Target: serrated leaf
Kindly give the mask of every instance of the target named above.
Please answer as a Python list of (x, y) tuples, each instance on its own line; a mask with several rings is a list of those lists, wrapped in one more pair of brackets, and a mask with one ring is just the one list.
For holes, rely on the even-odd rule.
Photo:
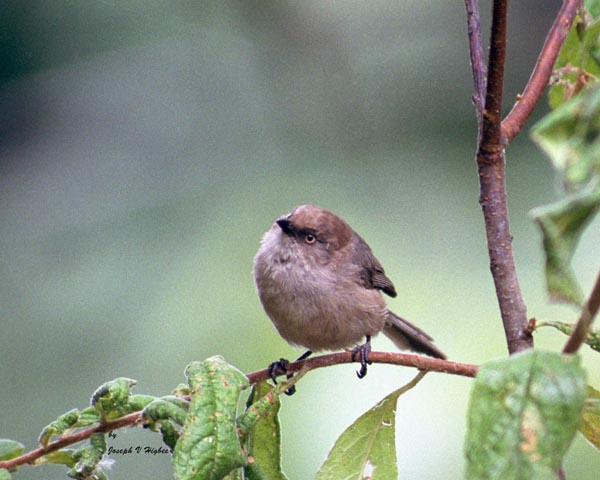
[(531, 130), (531, 137), (549, 157), (555, 169), (559, 171), (563, 177), (566, 185), (570, 189), (586, 183), (600, 172), (600, 83), (596, 83), (540, 120)]
[[(540, 327), (549, 326), (554, 328), (569, 336), (571, 335), (576, 325), (558, 321), (545, 321), (537, 323), (536, 328)], [(600, 351), (600, 330), (598, 329), (590, 328), (585, 343), (589, 345), (593, 350)]]
[(252, 420), (246, 424), (247, 428), (251, 428), (248, 435), (247, 448), (250, 464), (246, 469), (246, 475), (250, 480), (264, 478), (270, 480), (288, 480), (281, 470), (281, 435), (278, 414), (280, 407), (279, 396), (275, 394), (274, 387), (266, 382), (263, 382), (254, 386), (249, 397), (245, 420), (257, 418), (256, 423)]
[(579, 428), (582, 435), (596, 448), (600, 450), (600, 392), (588, 385), (587, 390), (587, 397), (582, 416), (582, 421)]
[(15, 458), (22, 454), (24, 450), (24, 445), (19, 442), (9, 439), (0, 439), (0, 461), (11, 460), (9, 459)]
[(214, 356), (202, 362), (192, 362), (186, 368), (191, 398), (189, 410), (181, 435), (177, 441), (173, 455), (175, 475), (178, 480), (219, 480), (236, 468), (244, 466), (247, 462), (241, 447), (236, 424), (236, 413), (238, 400), (241, 390), (248, 386), (248, 380), (244, 374), (229, 364), (220, 356)]
[(397, 462), (395, 444), (396, 405), (399, 396), (412, 388), (418, 383), (425, 373), (421, 372), (408, 384), (390, 394), (375, 406), (360, 417), (339, 437), (317, 475), (317, 480), (359, 480), (369, 478), (369, 480), (384, 480), (398, 478)]
[(597, 212), (600, 205), (600, 185), (591, 190), (587, 189), (582, 192), (550, 205), (533, 209), (530, 214), (541, 229), (543, 236), (543, 243), (546, 260), (545, 270), (547, 289), (551, 300), (569, 302), (580, 306), (583, 300), (583, 294), (571, 267), (571, 260), (578, 242), (584, 229)]
[(467, 418), (467, 434), (465, 444), (465, 453), (467, 460), (467, 480), (506, 480), (557, 479), (557, 471), (579, 425), (586, 393), (586, 373), (580, 366), (579, 357), (530, 349), (501, 360), (490, 362), (480, 367), (472, 389)]

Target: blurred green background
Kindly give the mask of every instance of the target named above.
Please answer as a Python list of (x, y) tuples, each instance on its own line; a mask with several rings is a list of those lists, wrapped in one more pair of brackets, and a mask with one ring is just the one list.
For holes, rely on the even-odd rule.
[[(218, 354), (248, 373), (282, 356), (292, 358), (300, 353), (280, 339), (259, 305), (250, 273), (261, 235), (276, 217), (301, 203), (315, 203), (342, 215), (370, 243), (400, 294), (389, 306), (429, 332), (453, 360), (478, 363), (507, 354), (489, 269), (474, 160), (475, 127), (463, 1), (227, 1), (153, 0), (104, 1), (32, 0), (0, 3), (0, 311), (2, 330), (0, 337), (0, 437), (14, 438), (34, 449), (40, 429), (67, 409), (85, 406), (97, 385), (121, 375), (139, 380), (136, 392), (163, 395), (184, 379), (182, 370), (189, 361)], [(290, 479), (311, 479), (337, 437), (356, 417), (415, 374), (413, 370), (376, 365), (362, 382), (354, 375), (355, 366), (345, 365), (313, 372), (301, 381), (297, 395), (282, 400), (283, 466)], [(461, 478), (464, 466), (462, 448), (470, 380), (433, 373), (398, 403), (397, 445), (402, 479)], [(508, 187), (516, 259), (529, 315), (542, 319), (575, 320), (575, 311), (546, 302), (539, 234), (528, 217), (529, 209), (557, 198), (558, 185), (546, 160), (523, 133), (508, 150)], [(525, 83), (560, 1), (536, 0), (511, 4), (506, 109)], [(109, 478), (172, 478), (169, 456), (134, 455), (116, 459)], [(587, 292), (600, 264), (598, 220), (586, 232), (573, 264)], [(591, 447), (579, 438), (565, 460), (568, 478), (596, 479), (600, 460)], [(118, 432), (113, 447), (160, 445), (159, 435), (140, 430)], [(65, 479), (63, 466), (25, 468), (14, 478)], [(565, 339), (553, 330), (536, 334), (536, 346), (559, 349)], [(375, 339), (375, 350), (394, 348), (385, 338)], [(590, 383), (600, 386), (598, 369), (590, 371)], [(587, 350), (582, 354), (588, 367), (596, 359)], [(481, 2), (485, 27), (490, 2)]]

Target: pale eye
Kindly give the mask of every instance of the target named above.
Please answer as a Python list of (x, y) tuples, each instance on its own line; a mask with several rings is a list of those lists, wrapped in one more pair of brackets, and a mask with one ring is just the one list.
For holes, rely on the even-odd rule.
[(314, 244), (316, 241), (317, 240), (315, 235), (308, 233), (310, 234), (306, 234), (305, 238), (305, 242), (308, 244)]

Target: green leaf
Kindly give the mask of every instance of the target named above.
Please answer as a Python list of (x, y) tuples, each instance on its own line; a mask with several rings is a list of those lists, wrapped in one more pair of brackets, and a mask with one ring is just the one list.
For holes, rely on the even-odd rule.
[(52, 422), (43, 429), (38, 438), (38, 443), (42, 446), (47, 446), (52, 436), (56, 435), (60, 435), (69, 429), (75, 426), (79, 419), (80, 413), (78, 409), (73, 409), (59, 416), (56, 420)]
[(584, 11), (575, 17), (568, 35), (562, 46), (554, 66), (549, 93), (550, 106), (555, 109), (584, 89), (587, 83), (595, 80), (600, 74), (600, 62), (598, 58), (600, 23), (597, 19), (598, 15), (597, 1), (586, 2), (590, 14)]
[(69, 449), (63, 449), (55, 451), (43, 456), (36, 460), (35, 460), (34, 464), (58, 464), (65, 465), (70, 467), (74, 467), (76, 463), (75, 456), (75, 450)]
[[(244, 416), (245, 427), (248, 432), (247, 448), (249, 459), (249, 464), (246, 468), (246, 476), (251, 480), (264, 478), (270, 480), (284, 480), (288, 479), (283, 473), (281, 467), (281, 435), (278, 414), (280, 407), (279, 396), (275, 394), (274, 387), (266, 382), (263, 382), (254, 386), (248, 400), (247, 410)], [(238, 419), (238, 424), (242, 431), (242, 424)]]
[[(558, 321), (544, 321), (542, 322), (537, 322), (536, 329), (540, 327), (549, 326), (555, 328), (563, 333), (568, 336), (571, 335), (576, 325)], [(585, 341), (593, 350), (600, 351), (600, 330), (591, 328), (589, 329), (587, 338)]]
[(550, 158), (556, 170), (561, 173), (568, 188), (585, 184), (600, 173), (600, 82), (592, 86), (540, 120), (531, 130), (531, 137)]
[(145, 407), (142, 414), (143, 417), (152, 421), (172, 420), (182, 426), (185, 422), (189, 407), (189, 402), (174, 396), (167, 396), (156, 399)]
[(143, 410), (146, 406), (156, 399), (154, 396), (137, 394), (135, 395), (131, 395), (128, 401), (129, 409), (132, 412)]
[(137, 384), (137, 380), (121, 377), (114, 380), (107, 382), (98, 388), (91, 397), (91, 404), (101, 415), (105, 419), (115, 419), (132, 412), (129, 403), (130, 396), (132, 387)]
[(384, 480), (398, 478), (397, 463), (395, 445), (395, 423), (396, 404), (399, 396), (414, 387), (426, 373), (421, 371), (410, 383), (390, 394), (375, 406), (360, 417), (339, 437), (317, 475), (317, 480), (359, 480), (365, 478), (373, 480)]
[(598, 19), (600, 16), (600, 0), (584, 0), (584, 6), (586, 9), (594, 19)]
[(586, 375), (579, 363), (579, 357), (530, 349), (501, 360), (490, 362), (480, 367), (472, 389), (467, 418), (467, 434), (465, 444), (465, 452), (467, 460), (467, 480), (506, 480), (557, 479), (556, 473), (578, 427), (586, 393)]
[(571, 267), (571, 260), (580, 237), (584, 229), (594, 216), (600, 206), (600, 185), (592, 190), (587, 189), (582, 192), (550, 205), (534, 209), (530, 213), (534, 220), (542, 230), (543, 238), (543, 243), (546, 259), (545, 273), (548, 292), (551, 300), (570, 302), (581, 306), (583, 295)]
[(95, 424), (101, 420), (100, 412), (92, 406), (90, 406), (81, 411), (80, 414), (79, 419), (76, 426), (79, 427), (83, 427)]
[(12, 476), (8, 470), (2, 468), (1, 470), (0, 468), (0, 480), (11, 480), (12, 478)]
[(192, 362), (186, 368), (191, 397), (188, 414), (181, 435), (177, 441), (173, 455), (175, 475), (178, 480), (219, 480), (233, 470), (246, 465), (247, 461), (241, 447), (236, 424), (236, 412), (240, 391), (248, 386), (248, 380), (244, 374), (224, 361), (221, 356), (214, 356), (202, 362)]
[(23, 453), (25, 446), (19, 442), (13, 440), (7, 439), (0, 439), (0, 461), (10, 460), (19, 456)]
[(555, 169), (561, 173), (568, 188), (587, 183), (592, 177), (600, 172), (600, 82), (592, 86), (543, 118), (531, 128), (531, 137), (550, 158)]
[(106, 441), (106, 437), (104, 433), (95, 433), (88, 439), (90, 440), (74, 452), (73, 457), (77, 462), (73, 468), (67, 472), (67, 475), (76, 479), (87, 480), (91, 478), (99, 479), (106, 478), (105, 474), (98, 469), (99, 464), (102, 459), (107, 448)]
[(579, 430), (584, 437), (595, 447), (600, 450), (600, 392), (588, 385), (587, 390), (587, 397), (582, 416), (582, 421), (579, 427)]
[(186, 419), (189, 407), (189, 402), (181, 398), (171, 395), (155, 399), (144, 408), (142, 415), (147, 421), (147, 426), (156, 432), (158, 423), (164, 443), (173, 451), (180, 434), (175, 424), (179, 425), (183, 425)]

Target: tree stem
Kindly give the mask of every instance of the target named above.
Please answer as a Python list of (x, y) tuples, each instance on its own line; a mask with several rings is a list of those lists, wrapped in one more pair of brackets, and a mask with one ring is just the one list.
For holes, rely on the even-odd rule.
[[(505, 182), (505, 158), (501, 126), (504, 68), (506, 57), (507, 23), (507, 0), (494, 0), (493, 5), (490, 47), (488, 63), (485, 101), (478, 139), (478, 147), (476, 156), (480, 185), (480, 196), (479, 200), (484, 216), (490, 264), (509, 352), (510, 354), (533, 347), (533, 336), (525, 331), (527, 324), (526, 309), (518, 281), (512, 248), (512, 237), (510, 233)], [(472, 64), (475, 93), (474, 98), (478, 98), (478, 91), (481, 87), (479, 80), (483, 68), (481, 62)], [(477, 48), (478, 42), (470, 40), (470, 48)], [(477, 11), (467, 9), (468, 17), (473, 16)], [(471, 18), (470, 23), (475, 23)]]

